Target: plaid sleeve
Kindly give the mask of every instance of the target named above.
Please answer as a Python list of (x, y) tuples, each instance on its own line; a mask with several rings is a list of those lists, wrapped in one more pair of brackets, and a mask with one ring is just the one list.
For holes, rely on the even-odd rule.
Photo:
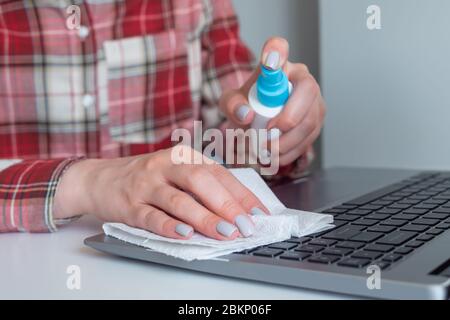
[(208, 22), (203, 32), (202, 38), (203, 68), (203, 83), (202, 87), (203, 107), (203, 120), (217, 126), (219, 118), (213, 124), (211, 120), (205, 119), (205, 113), (210, 114), (217, 110), (218, 102), (223, 92), (229, 89), (236, 89), (243, 85), (253, 71), (254, 57), (252, 53), (239, 37), (239, 23), (232, 4), (230, 0), (211, 0), (207, 2)]
[(53, 219), (52, 213), (53, 201), (57, 186), (60, 179), (65, 171), (69, 166), (81, 158), (71, 158), (67, 159), (43, 160), (26, 160), (0, 171), (0, 232), (52, 232), (57, 230)]

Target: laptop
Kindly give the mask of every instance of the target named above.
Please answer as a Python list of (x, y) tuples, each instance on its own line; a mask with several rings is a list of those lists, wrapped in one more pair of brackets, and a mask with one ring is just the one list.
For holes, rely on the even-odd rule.
[(333, 168), (317, 172), (296, 181), (286, 181), (271, 187), (274, 192), (287, 207), (298, 209), (333, 214), (335, 221), (335, 228), (305, 237), (296, 238), (210, 260), (187, 262), (101, 234), (86, 239), (85, 244), (95, 249), (111, 254), (189, 270), (286, 286), (326, 291), (359, 296), (388, 299), (450, 299), (450, 172), (422, 172), (402, 170), (347, 168)]

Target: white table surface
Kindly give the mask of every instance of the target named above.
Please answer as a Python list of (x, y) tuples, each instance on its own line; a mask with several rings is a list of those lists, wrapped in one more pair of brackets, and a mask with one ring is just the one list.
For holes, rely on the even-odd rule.
[[(0, 299), (165, 299), (337, 299), (348, 298), (348, 296), (335, 295), (308, 290), (303, 290), (211, 275), (126, 259), (98, 252), (84, 245), (83, 239), (101, 232), (101, 223), (89, 217), (85, 217), (51, 234), (27, 234), (23, 233), (0, 234)], [(65, 284), (69, 275), (65, 272), (70, 265), (78, 265), (81, 271), (81, 290), (69, 290)]]

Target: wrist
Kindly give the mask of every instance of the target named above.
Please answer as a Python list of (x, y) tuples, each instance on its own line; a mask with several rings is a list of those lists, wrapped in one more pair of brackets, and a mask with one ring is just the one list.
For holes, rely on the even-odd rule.
[(89, 189), (92, 189), (91, 181), (89, 181), (96, 169), (95, 169), (102, 160), (89, 159), (80, 161), (70, 166), (60, 179), (56, 191), (54, 200), (53, 215), (54, 219), (66, 219), (83, 215), (89, 212)]

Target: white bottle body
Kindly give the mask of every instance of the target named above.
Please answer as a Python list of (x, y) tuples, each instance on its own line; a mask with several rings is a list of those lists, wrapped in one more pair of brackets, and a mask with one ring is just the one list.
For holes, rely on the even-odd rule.
[[(267, 125), (270, 120), (278, 115), (282, 110), (284, 106), (283, 105), (275, 107), (268, 107), (264, 105), (258, 100), (257, 93), (257, 87), (256, 82), (250, 90), (248, 98), (250, 106), (251, 106), (255, 113), (254, 119), (251, 125), (251, 128), (256, 129), (267, 129)], [(292, 85), (289, 81), (289, 93), (293, 92), (292, 91)]]
[[(248, 98), (249, 104), (254, 111), (255, 115), (250, 128), (258, 130), (263, 129), (267, 129), (268, 122), (279, 114), (283, 110), (284, 105), (279, 106), (275, 107), (269, 107), (262, 104), (259, 100), (257, 96), (257, 87), (256, 82), (250, 90)], [(267, 135), (263, 139), (258, 131), (252, 139), (251, 138), (250, 145), (251, 150), (250, 155), (255, 159), (259, 159), (261, 163), (266, 165), (270, 163), (270, 153), (268, 154), (266, 149), (267, 147)], [(292, 85), (289, 81), (289, 95), (292, 91)]]

